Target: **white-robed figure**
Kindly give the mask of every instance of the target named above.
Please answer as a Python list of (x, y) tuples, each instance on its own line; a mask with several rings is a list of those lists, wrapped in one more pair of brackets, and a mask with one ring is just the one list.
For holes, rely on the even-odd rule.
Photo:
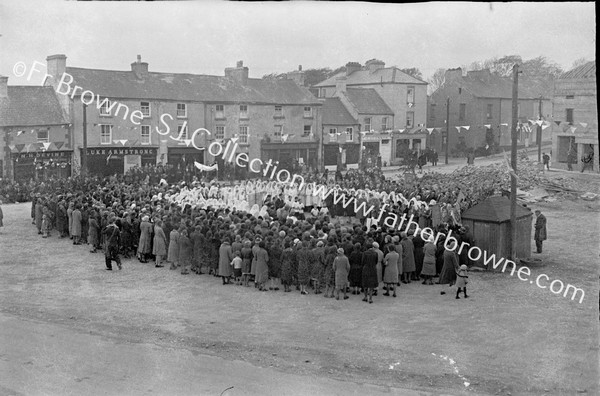
[(251, 208), (249, 213), (253, 216), (257, 218), (260, 210), (258, 204), (254, 204)]
[(305, 198), (305, 206), (312, 207), (315, 202), (314, 198), (312, 195), (313, 191), (313, 187), (312, 183), (305, 183), (303, 187)]

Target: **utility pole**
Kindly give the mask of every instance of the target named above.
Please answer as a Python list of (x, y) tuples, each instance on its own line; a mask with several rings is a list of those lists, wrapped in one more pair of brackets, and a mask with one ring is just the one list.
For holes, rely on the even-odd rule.
[(448, 162), (449, 142), (449, 136), (450, 126), (449, 113), (450, 115), (449, 109), (450, 103), (450, 99), (448, 96), (446, 104), (447, 108), (446, 129), (446, 136), (445, 157), (445, 163), (447, 166)]
[(511, 138), (511, 163), (512, 171), (510, 172), (511, 176), (511, 205), (510, 209), (511, 229), (511, 244), (510, 255), (512, 260), (516, 262), (517, 248), (517, 232), (516, 215), (517, 181), (516, 177), (517, 167), (517, 133), (518, 111), (518, 64), (513, 65), (513, 78), (512, 101), (512, 115)]
[(539, 103), (539, 120), (540, 122), (537, 127), (537, 131), (538, 151), (538, 163), (541, 163), (541, 156), (542, 136), (542, 127), (541, 123), (542, 119), (542, 100), (543, 96), (541, 95), (540, 94)]
[(88, 173), (87, 164), (87, 105), (83, 103), (83, 148), (81, 158), (81, 175), (85, 177)]

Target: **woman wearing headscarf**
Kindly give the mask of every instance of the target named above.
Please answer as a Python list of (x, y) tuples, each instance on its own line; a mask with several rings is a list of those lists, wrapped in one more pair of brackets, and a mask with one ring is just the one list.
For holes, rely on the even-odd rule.
[(140, 233), (138, 245), (138, 257), (139, 261), (143, 263), (147, 263), (150, 254), (152, 250), (151, 246), (152, 242), (151, 236), (153, 227), (149, 220), (149, 216), (144, 215), (140, 224)]
[(222, 279), (223, 285), (231, 283), (229, 281), (232, 274), (232, 269), (230, 264), (233, 259), (233, 252), (230, 243), (229, 237), (225, 237), (219, 249), (219, 259), (218, 274)]
[(192, 243), (189, 238), (187, 229), (183, 228), (180, 233), (178, 240), (178, 249), (179, 253), (178, 258), (178, 262), (181, 267), (181, 274), (185, 275), (189, 274), (189, 267), (190, 269), (193, 253), (193, 248)]
[(335, 276), (336, 300), (339, 300), (340, 292), (342, 289), (344, 294), (344, 299), (348, 299), (347, 293), (348, 277), (350, 269), (349, 259), (344, 255), (344, 249), (338, 247), (337, 251), (337, 255), (334, 259), (333, 264), (333, 269)]
[(422, 284), (433, 284), (432, 279), (436, 274), (436, 256), (437, 246), (433, 243), (434, 239), (433, 236), (429, 236), (429, 237), (423, 249), (424, 255), (423, 264), (421, 273), (421, 277), (424, 279)]
[(265, 284), (268, 280), (269, 274), (269, 269), (268, 265), (269, 261), (269, 256), (267, 252), (266, 247), (265, 241), (260, 241), (258, 247), (256, 255), (256, 276), (255, 281), (260, 291), (266, 291)]
[(91, 245), (90, 253), (96, 253), (97, 249), (99, 246), (99, 238), (100, 228), (99, 224), (97, 220), (96, 211), (92, 210), (89, 217), (88, 222), (88, 244)]
[(387, 247), (388, 251), (384, 259), (384, 264), (385, 268), (383, 281), (386, 286), (386, 291), (383, 296), (389, 296), (390, 288), (393, 293), (393, 297), (396, 297), (396, 284), (398, 283), (399, 273), (399, 257), (400, 257), (393, 244), (389, 244)]
[(160, 268), (165, 266), (162, 264), (162, 260), (167, 253), (166, 246), (167, 246), (166, 237), (162, 228), (163, 223), (162, 220), (157, 220), (154, 227), (153, 250), (152, 252), (155, 257), (155, 267)]
[(359, 295), (362, 282), (362, 260), (361, 243), (355, 243), (351, 253), (349, 257), (350, 267), (349, 277), (350, 285), (353, 288), (352, 293), (354, 295)]

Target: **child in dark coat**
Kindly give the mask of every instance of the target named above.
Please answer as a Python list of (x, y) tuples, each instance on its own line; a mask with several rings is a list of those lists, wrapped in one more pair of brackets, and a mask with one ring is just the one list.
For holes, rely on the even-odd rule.
[(468, 298), (466, 287), (468, 280), (467, 272), (468, 268), (466, 265), (462, 265), (461, 264), (460, 269), (457, 273), (457, 278), (456, 282), (457, 288), (456, 299), (460, 299), (459, 294), (461, 292), (461, 288), (464, 292), (464, 298)]

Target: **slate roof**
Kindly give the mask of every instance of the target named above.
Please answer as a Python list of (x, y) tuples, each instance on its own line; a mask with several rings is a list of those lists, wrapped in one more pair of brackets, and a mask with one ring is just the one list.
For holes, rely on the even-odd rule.
[(389, 107), (377, 92), (372, 88), (347, 88), (345, 94), (348, 99), (355, 107), (358, 113), (363, 114), (388, 115), (395, 115)]
[(0, 127), (13, 126), (37, 126), (69, 124), (65, 118), (53, 87), (37, 86), (7, 86), (7, 98), (0, 98)]
[[(487, 78), (476, 75), (470, 75), (464, 76), (460, 80), (451, 80), (460, 87), (467, 90), (477, 97), (486, 98), (504, 98), (508, 99), (512, 98), (512, 89), (513, 83), (512, 78), (498, 76), (497, 74), (491, 73)], [(542, 95), (547, 98), (552, 97), (552, 90), (551, 83), (520, 78), (518, 87), (519, 99), (537, 99)]]
[(71, 86), (78, 85), (102, 97), (126, 99), (152, 99), (209, 102), (236, 102), (263, 104), (278, 104), (321, 105), (318, 99), (305, 88), (297, 85), (294, 81), (289, 79), (271, 80), (249, 78), (245, 86), (232, 79), (220, 76), (149, 72), (143, 80), (137, 79), (133, 71), (120, 71), (91, 69), (68, 67), (65, 71), (74, 77), (74, 81)]
[(354, 118), (346, 108), (340, 99), (336, 97), (326, 99), (323, 106), (322, 117), (322, 125), (357, 125), (358, 121)]
[[(359, 70), (354, 72), (347, 76), (346, 85), (365, 84), (377, 84), (383, 82), (390, 82), (410, 84), (427, 84), (427, 83), (403, 72), (397, 67), (380, 68), (374, 72), (370, 72), (369, 70)], [(343, 71), (315, 85), (315, 87), (319, 87), (336, 86), (336, 78), (340, 76), (346, 76), (346, 72)]]
[(596, 68), (595, 61), (591, 61), (589, 62), (566, 72), (559, 77), (559, 79), (577, 79), (596, 78)]
[[(493, 196), (465, 211), (462, 215), (462, 219), (467, 219), (477, 221), (500, 223), (510, 221), (510, 201), (507, 197), (501, 196)], [(516, 211), (516, 215), (517, 219), (532, 215), (532, 212), (525, 208), (517, 204)]]

